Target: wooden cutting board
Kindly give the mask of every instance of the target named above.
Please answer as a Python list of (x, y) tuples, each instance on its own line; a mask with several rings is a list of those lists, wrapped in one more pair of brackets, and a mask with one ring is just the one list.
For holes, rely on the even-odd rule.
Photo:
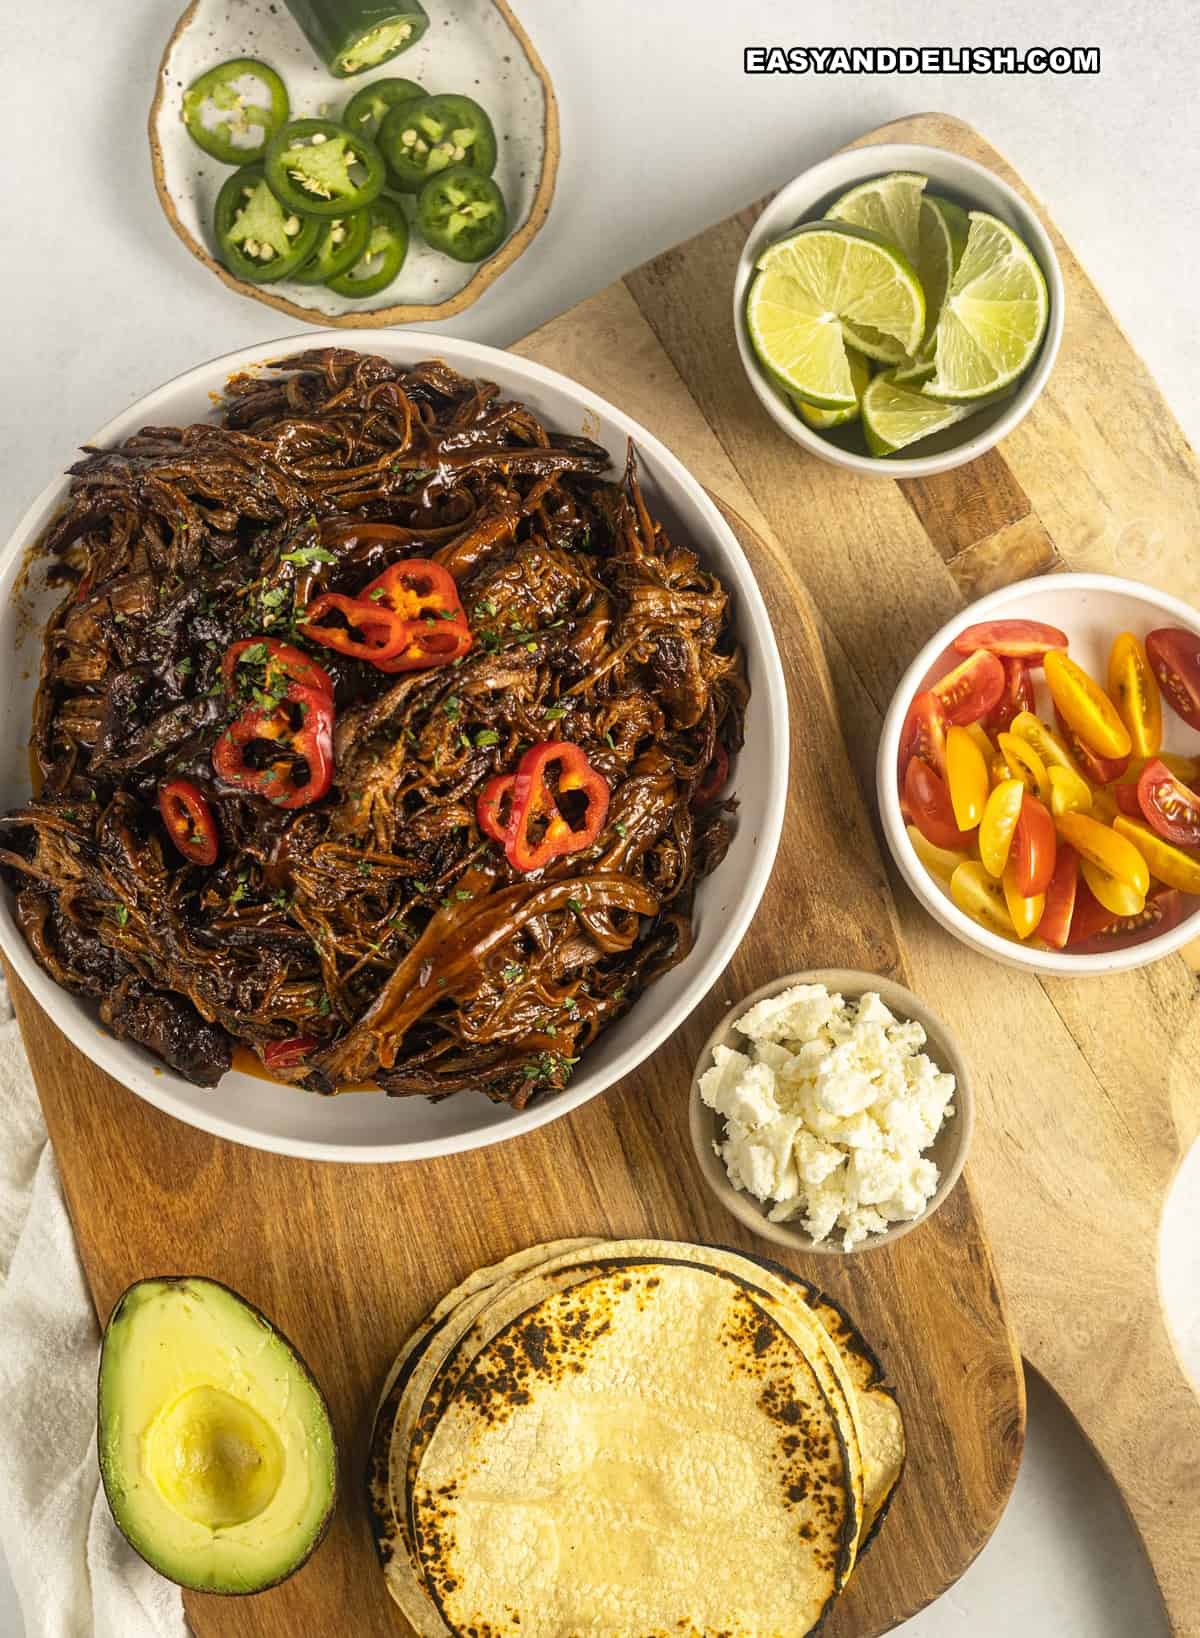
[[(1196, 463), (1151, 380), (1061, 240), (1069, 309), (1062, 355), (1044, 399), (998, 454), (941, 479), (903, 485), (857, 479), (804, 457), (762, 414), (737, 363), (727, 308), (734, 264), (753, 209), (661, 256), (539, 331), (516, 350), (575, 376), (653, 428), (732, 511), (771, 608), (792, 690), (792, 802), (774, 879), (743, 949), (690, 1024), (635, 1077), (571, 1116), (506, 1146), (418, 1166), (343, 1169), (274, 1158), (205, 1137), (145, 1106), (81, 1058), (22, 993), (17, 1000), (99, 1314), (139, 1274), (192, 1270), (225, 1278), (269, 1311), (304, 1351), (329, 1392), (344, 1448), (345, 1502), (330, 1541), (291, 1584), (253, 1600), (187, 1599), (198, 1638), (346, 1631), (373, 1636), (401, 1632), (374, 1573), (358, 1485), (375, 1387), (406, 1325), (465, 1270), (533, 1240), (574, 1232), (650, 1233), (749, 1242), (700, 1192), (683, 1125), (692, 1055), (725, 1005), (781, 969), (838, 963), (902, 975), (908, 971), (970, 1047), (981, 1105), (971, 1176), (936, 1220), (888, 1251), (805, 1269), (851, 1307), (902, 1387), (914, 1452), (895, 1510), (826, 1630), (838, 1638), (882, 1633), (950, 1584), (985, 1542), (1012, 1485), (1023, 1433), (1023, 1392), (975, 1192), (982, 1201), (1025, 1354), (1067, 1400), (1120, 1486), (1153, 1562), (1176, 1633), (1200, 1634), (1200, 1408), (1172, 1353), (1159, 1306), (1154, 1268), (1157, 1213), (1175, 1164), (1200, 1125), (1200, 1028), (1191, 973), (1183, 961), (1089, 983), (1041, 982), (973, 956), (924, 917), (884, 871), (837, 726), (838, 716), (868, 794), (880, 715), (910, 655), (953, 610), (985, 589), (1061, 563), (1138, 575), (1200, 602), (1200, 560), (1188, 545), (1200, 491)], [(1002, 159), (965, 125), (924, 115), (861, 139), (927, 142), (965, 152), (1021, 186)]]

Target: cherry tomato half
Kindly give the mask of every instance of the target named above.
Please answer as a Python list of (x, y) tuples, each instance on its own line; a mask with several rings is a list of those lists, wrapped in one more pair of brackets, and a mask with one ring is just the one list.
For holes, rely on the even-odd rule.
[(908, 837), (918, 857), (930, 872), (948, 883), (959, 865), (966, 862), (969, 856), (962, 851), (938, 847), (927, 840), (914, 823), (907, 826)]
[(1027, 899), (1045, 893), (1054, 872), (1057, 844), (1054, 822), (1047, 808), (1037, 797), (1025, 791), (1013, 838), (1009, 866), (1015, 891)]
[(985, 726), (989, 732), (994, 733), (1009, 729), (1014, 719), (1023, 712), (1032, 712), (1036, 703), (1034, 686), (1029, 662), (1020, 658), (1005, 658), (1001, 661), (1005, 675), (1004, 689), (998, 702), (986, 718)]
[(1002, 884), (991, 877), (979, 861), (969, 860), (956, 869), (950, 883), (951, 898), (958, 908), (978, 923), (994, 933), (1010, 938), (1015, 937), (1015, 929), (1008, 909)]
[(1132, 751), (1130, 734), (1112, 702), (1094, 680), (1063, 652), (1055, 650), (1047, 653), (1045, 659), (1045, 677), (1057, 712), (1081, 742), (1102, 758), (1128, 758)]
[(980, 649), (988, 649), (997, 656), (1030, 660), (1037, 664), (1049, 649), (1066, 650), (1068, 646), (1067, 635), (1054, 626), (1039, 622), (1017, 619), (982, 622), (968, 627), (954, 640), (954, 647), (958, 652), (968, 654)]
[(1064, 719), (1056, 703), (1055, 708), (1056, 725), (1062, 739), (1067, 743), (1073, 756), (1089, 780), (1096, 785), (1108, 785), (1118, 779), (1128, 766), (1129, 756), (1113, 758), (1103, 756), (1091, 749)]
[(1138, 820), (1119, 815), (1113, 822), (1113, 830), (1119, 840), (1127, 841), (1140, 856), (1144, 865), (1161, 883), (1191, 895), (1200, 895), (1200, 855), (1187, 852), (1159, 837), (1149, 826)]
[(1132, 840), (1117, 832), (1117, 828), (1137, 823), (1117, 816), (1113, 829), (1088, 815), (1073, 812), (1062, 815), (1058, 821), (1059, 832), (1080, 854), (1082, 874), (1093, 894), (1115, 915), (1129, 915), (1140, 911), (1149, 888), (1149, 874), (1144, 857)]
[(1128, 784), (1119, 782), (1112, 785), (1111, 790), (1117, 809), (1125, 816), (1141, 820), (1144, 816), (1138, 796), (1137, 784)]
[(1154, 756), (1161, 747), (1163, 730), (1161, 699), (1159, 688), (1142, 645), (1133, 633), (1123, 632), (1116, 637), (1110, 654), (1107, 682), (1108, 692), (1130, 735), (1134, 753), (1139, 756)]
[(1080, 770), (1066, 742), (1041, 719), (1030, 711), (1021, 713), (1013, 720), (1011, 731), (1016, 737), (1025, 741), (1037, 754), (1047, 768), (1055, 765), (1065, 767), (1078, 774)]
[(1072, 846), (1061, 842), (1057, 849), (1054, 873), (1046, 890), (1043, 913), (1037, 929), (1040, 937), (1054, 948), (1062, 949), (1068, 942), (1079, 882), (1078, 856)]
[(1056, 765), (1048, 769), (1051, 791), (1051, 811), (1055, 817), (1070, 811), (1090, 812), (1093, 804), (1093, 793), (1085, 779), (1071, 769)]
[(1162, 761), (1155, 758), (1147, 763), (1135, 788), (1140, 810), (1146, 821), (1155, 832), (1169, 842), (1184, 846), (1200, 846), (1200, 797), (1180, 781)]
[(946, 776), (955, 822), (961, 831), (968, 832), (976, 828), (982, 819), (989, 788), (987, 763), (978, 743), (965, 728), (953, 724), (947, 731), (946, 758)]
[(1200, 638), (1183, 628), (1167, 627), (1150, 632), (1145, 639), (1146, 653), (1154, 675), (1168, 704), (1191, 728), (1200, 729)]
[(904, 797), (913, 821), (929, 842), (940, 848), (963, 849), (970, 839), (970, 833), (961, 831), (955, 821), (950, 795), (945, 781), (921, 759), (914, 757), (909, 764), (905, 776)]
[(1019, 778), (1008, 778), (996, 785), (989, 796), (985, 807), (978, 838), (981, 860), (990, 875), (998, 879), (1003, 877), (1026, 792), (1024, 784)]
[(1013, 733), (1003, 732), (998, 736), (999, 749), (1011, 776), (1018, 779), (1044, 803), (1051, 801), (1051, 789), (1046, 765), (1038, 751), (1026, 740)]
[(934, 684), (932, 690), (939, 700), (948, 723), (961, 726), (985, 718), (997, 704), (1004, 690), (1005, 674), (1000, 660), (986, 649), (978, 649)]
[(1072, 947), (1087, 942), (1113, 923), (1117, 918), (1096, 899), (1086, 881), (1081, 877), (1078, 882), (1067, 942)]
[(1038, 928), (1044, 913), (1046, 898), (1045, 893), (1030, 895), (1022, 894), (1017, 884), (1017, 862), (1011, 858), (1002, 880), (1002, 886), (1006, 905), (1018, 939), (1025, 940)]
[(1183, 915), (1182, 895), (1175, 889), (1160, 887), (1148, 896), (1141, 912), (1131, 916), (1112, 919), (1094, 937), (1094, 947), (1098, 950), (1109, 949), (1115, 940), (1122, 939), (1132, 944), (1144, 942), (1147, 938), (1167, 932), (1177, 926)]
[(901, 734), (898, 762), (899, 779), (902, 787), (909, 762), (914, 756), (919, 757), (941, 775), (945, 772), (946, 719), (938, 698), (931, 690), (925, 690), (915, 696), (909, 708)]

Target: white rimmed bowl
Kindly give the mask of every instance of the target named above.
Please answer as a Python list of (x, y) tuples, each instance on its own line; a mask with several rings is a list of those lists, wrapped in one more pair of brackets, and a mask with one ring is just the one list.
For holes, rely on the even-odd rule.
[[(766, 984), (729, 1009), (710, 1036), (698, 1058), (691, 1086), (689, 1106), (689, 1130), (694, 1151), (706, 1184), (731, 1214), (761, 1237), (799, 1252), (845, 1257), (893, 1243), (929, 1219), (947, 1199), (962, 1173), (974, 1130), (975, 1103), (966, 1061), (958, 1043), (940, 1019), (914, 993), (887, 977), (857, 970), (823, 969), (785, 975)], [(720, 1139), (724, 1121), (701, 1099), (699, 1079), (712, 1065), (716, 1046), (742, 1047), (744, 1040), (733, 1026), (752, 1006), (797, 984), (820, 984), (854, 1001), (872, 990), (898, 1018), (918, 1021), (927, 1033), (926, 1053), (939, 1068), (954, 1075), (956, 1082), (953, 1109), (925, 1154), (938, 1166), (939, 1182), (924, 1211), (915, 1219), (900, 1221), (845, 1252), (838, 1232), (818, 1244), (798, 1223), (771, 1222), (764, 1202), (734, 1186), (714, 1145)]]
[[(502, 351), (441, 335), (337, 330), (261, 344), (205, 363), (149, 393), (102, 428), (90, 442), (110, 446), (144, 425), (184, 424), (211, 418), (229, 376), (318, 346), (357, 347), (405, 364), (437, 356), (465, 375), (487, 378), (562, 432), (587, 435), (607, 447), (619, 476), (630, 438), (638, 448), (641, 475), (652, 509), (718, 573), (732, 593), (737, 633), (744, 647), (752, 690), (744, 750), (733, 765), (732, 786), (739, 800), (736, 834), (723, 865), (696, 891), (696, 943), (686, 960), (660, 980), (589, 1050), (566, 1091), (520, 1113), (476, 1093), (460, 1093), (441, 1102), (362, 1093), (326, 1098), (232, 1071), (213, 1090), (193, 1086), (132, 1043), (115, 1040), (102, 1030), (91, 1005), (60, 988), (37, 966), (13, 919), (11, 893), (0, 895), (0, 947), (49, 1016), (90, 1059), (156, 1107), (209, 1132), (278, 1153), (346, 1162), (387, 1162), (424, 1158), (497, 1143), (565, 1115), (635, 1069), (676, 1029), (716, 980), (743, 937), (767, 884), (779, 840), (787, 791), (788, 737), (786, 688), (770, 622), (752, 570), (732, 532), (699, 483), (653, 434), (598, 396), (560, 374)], [(44, 619), (63, 594), (45, 589), (36, 566), (25, 585), (29, 549), (66, 497), (67, 481), (57, 476), (25, 514), (0, 558), (0, 811), (19, 805), (31, 792), (27, 748)], [(60, 471), (73, 457), (63, 449), (47, 459)]]
[[(780, 190), (756, 222), (738, 260), (733, 295), (735, 335), (743, 366), (764, 409), (789, 438), (825, 462), (866, 475), (893, 478), (927, 477), (966, 464), (996, 445), (1024, 418), (1049, 378), (1061, 340), (1064, 315), (1064, 285), (1054, 249), (1036, 214), (1010, 186), (984, 167), (948, 150), (916, 144), (879, 144), (841, 152), (808, 170)], [(809, 428), (765, 375), (749, 339), (744, 312), (746, 293), (761, 252), (801, 223), (819, 218), (840, 195), (863, 181), (894, 171), (910, 171), (929, 176), (931, 191), (948, 196), (967, 209), (980, 209), (995, 215), (1018, 233), (1035, 257), (1045, 276), (1049, 298), (1048, 327), (1036, 358), (1011, 397), (922, 443), (918, 454), (877, 458), (861, 453)]]
[[(1019, 582), (980, 599), (943, 626), (917, 654), (898, 686), (884, 720), (876, 767), (879, 809), (885, 837), (902, 874), (919, 901), (941, 925), (970, 947), (1006, 964), (1043, 974), (1074, 977), (1126, 970), (1151, 964), (1200, 936), (1200, 898), (1184, 897), (1185, 915), (1176, 927), (1138, 943), (1087, 953), (1034, 948), (1002, 938), (976, 923), (954, 904), (946, 887), (926, 870), (912, 846), (901, 811), (897, 775), (899, 744), (905, 718), (913, 697), (963, 658), (951, 649), (955, 637), (968, 626), (982, 620), (1020, 618), (1041, 620), (1059, 626), (1069, 637), (1071, 654), (1094, 678), (1103, 681), (1113, 637), (1127, 629), (1142, 637), (1156, 627), (1176, 624), (1200, 635), (1200, 611), (1153, 587), (1124, 578), (1087, 573), (1049, 575)], [(1182, 754), (1200, 753), (1198, 738), (1164, 703), (1164, 749)], [(1041, 669), (1034, 671), (1039, 714), (1054, 719)]]

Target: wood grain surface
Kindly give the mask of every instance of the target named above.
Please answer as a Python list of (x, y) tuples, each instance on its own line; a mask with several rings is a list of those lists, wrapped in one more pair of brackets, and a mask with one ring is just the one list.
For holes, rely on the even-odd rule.
[[(1023, 1408), (971, 1190), (979, 1195), (1024, 1354), (1070, 1406), (1120, 1488), (1152, 1561), (1174, 1633), (1200, 1636), (1200, 1405), (1174, 1354), (1159, 1303), (1155, 1255), (1160, 1207), (1180, 1158), (1200, 1129), (1200, 1010), (1188, 961), (1088, 981), (1040, 980), (977, 957), (933, 924), (883, 868), (860, 802), (871, 791), (879, 719), (910, 656), (951, 613), (987, 589), (1059, 565), (1139, 577), (1200, 603), (1200, 558), (1192, 544), (1200, 487), (1196, 461), (1148, 373), (1046, 216), (1067, 283), (1067, 324), (1060, 358), (1043, 399), (999, 449), (963, 471), (916, 484), (861, 479), (805, 457), (763, 414), (739, 368), (728, 314), (732, 273), (753, 209), (664, 254), (541, 330), (517, 350), (573, 375), (652, 427), (754, 534), (747, 543), (775, 621), (794, 698), (792, 798), (783, 849), (763, 910), (723, 982), (648, 1069), (567, 1119), (504, 1147), (417, 1167), (323, 1168), (242, 1151), (172, 1122), (117, 1087), (72, 1050), (25, 997), (18, 1001), (100, 1313), (134, 1274), (196, 1267), (239, 1284), (292, 1334), (329, 1389), (346, 1451), (347, 1503), (331, 1541), (291, 1585), (252, 1601), (188, 1600), (198, 1635), (395, 1631), (373, 1583), (356, 1487), (372, 1390), (405, 1322), (466, 1267), (551, 1233), (645, 1230), (745, 1241), (699, 1195), (681, 1124), (689, 1055), (726, 1002), (783, 967), (835, 962), (901, 973), (903, 936), (912, 980), (969, 1047), (980, 1110), (970, 1177), (935, 1224), (842, 1270), (834, 1293), (847, 1298), (911, 1397), (923, 1376), (933, 1401), (899, 1505), (828, 1630), (842, 1638), (881, 1631), (960, 1573), (1002, 1506), (1019, 1452)], [(863, 137), (950, 147), (989, 166), (1030, 197), (1001, 157), (960, 121), (926, 114)], [(848, 777), (830, 706), (839, 713), (860, 789)], [(950, 1440), (962, 1393), (972, 1413)]]
[[(532, 1242), (582, 1233), (697, 1239), (765, 1249), (707, 1194), (686, 1134), (688, 1093), (694, 1059), (719, 1014), (770, 977), (801, 968), (836, 964), (906, 976), (888, 883), (837, 724), (833, 692), (807, 595), (781, 552), (729, 513), (753, 563), (786, 655), (793, 723), (789, 821), (772, 881), (751, 932), (725, 975), (683, 1030), (623, 1084), (569, 1116), (505, 1145), (427, 1163), (381, 1167), (316, 1165), (241, 1148), (186, 1127), (146, 1105), (84, 1060), (19, 987), (15, 995), (98, 1312), (105, 1316), (125, 1284), (145, 1274), (193, 1271), (216, 1276), (243, 1292), (287, 1331), (327, 1392), (342, 1447), (343, 1501), (327, 1543), (291, 1582), (250, 1600), (186, 1595), (196, 1638), (288, 1638), (334, 1632), (379, 1638), (405, 1631), (373, 1558), (363, 1493), (365, 1443), (379, 1384), (400, 1342), (423, 1311), (469, 1270)], [(986, 1541), (1014, 1484), (1024, 1437), (1024, 1387), (1018, 1354), (969, 1185), (962, 1180), (932, 1222), (894, 1245), (831, 1267), (828, 1258), (787, 1259), (846, 1306), (879, 1352), (902, 1398), (909, 1438), (908, 1468), (889, 1517), (824, 1630), (834, 1638), (868, 1638), (888, 1630), (952, 1584)], [(626, 291), (611, 291), (526, 347), (547, 363), (586, 339), (591, 353), (658, 391), (643, 415), (723, 497), (751, 504)], [(639, 414), (614, 374), (603, 391)]]

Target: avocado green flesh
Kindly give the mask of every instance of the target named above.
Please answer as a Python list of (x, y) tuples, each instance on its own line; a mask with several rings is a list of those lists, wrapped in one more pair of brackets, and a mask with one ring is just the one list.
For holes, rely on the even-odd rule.
[(299, 1355), (254, 1307), (220, 1284), (196, 1277), (141, 1280), (120, 1299), (105, 1331), (99, 1379), (99, 1448), (102, 1479), (114, 1519), (135, 1549), (160, 1573), (190, 1589), (246, 1594), (274, 1585), (300, 1567), (323, 1536), (336, 1500), (336, 1448), (325, 1402)]

